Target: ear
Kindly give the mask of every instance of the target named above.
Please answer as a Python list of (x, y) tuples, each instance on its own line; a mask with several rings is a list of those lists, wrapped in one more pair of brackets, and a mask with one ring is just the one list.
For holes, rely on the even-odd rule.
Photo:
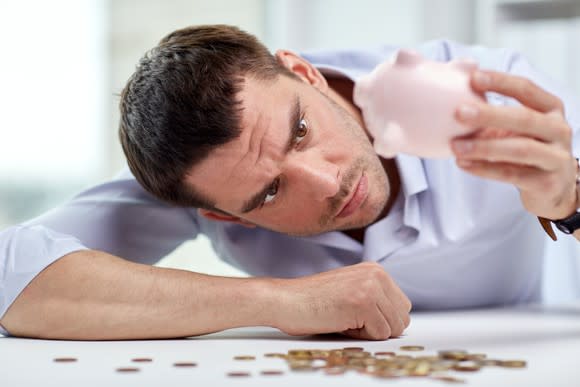
[(306, 60), (298, 55), (288, 50), (279, 50), (274, 54), (280, 64), (288, 69), (299, 77), (305, 82), (314, 86), (324, 93), (326, 93), (328, 89), (328, 84), (325, 77), (321, 74), (319, 70)]
[(227, 214), (228, 213), (215, 211), (204, 209), (198, 209), (198, 214), (210, 220), (215, 221), (229, 222), (239, 224), (246, 227), (251, 228), (255, 228), (256, 226), (254, 224), (235, 216)]

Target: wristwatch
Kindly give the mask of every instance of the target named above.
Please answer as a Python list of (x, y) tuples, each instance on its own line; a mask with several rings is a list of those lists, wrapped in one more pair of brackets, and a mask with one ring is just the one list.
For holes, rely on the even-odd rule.
[(577, 210), (575, 213), (568, 217), (563, 219), (557, 220), (553, 222), (557, 228), (561, 231), (566, 234), (572, 234), (575, 230), (580, 229), (580, 211)]
[[(580, 208), (576, 208), (578, 209), (571, 215), (565, 218), (551, 221), (547, 218), (539, 217), (538, 218), (542, 226), (546, 233), (550, 236), (552, 240), (556, 241), (557, 239), (556, 235), (551, 226), (551, 222), (561, 231), (566, 234), (571, 234), (580, 228)], [(577, 168), (576, 182), (576, 186), (577, 198), (580, 191), (580, 165), (579, 160), (580, 159), (576, 158)]]

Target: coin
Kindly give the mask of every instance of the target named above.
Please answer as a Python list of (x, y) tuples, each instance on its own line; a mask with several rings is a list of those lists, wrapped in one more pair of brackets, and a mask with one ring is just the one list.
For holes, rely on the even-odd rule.
[(122, 368), (117, 368), (116, 371), (122, 373), (126, 373), (139, 372), (140, 370), (139, 368), (131, 367), (120, 367)]
[(232, 372), (228, 372), (227, 375), (229, 377), (248, 377), (252, 375), (248, 372), (240, 371), (234, 371)]
[(395, 352), (384, 351), (382, 352), (376, 352), (375, 351), (374, 356), (394, 356), (396, 355)]
[(239, 355), (234, 357), (234, 360), (239, 360), (248, 361), (255, 360), (256, 358), (255, 356), (247, 355)]
[(467, 354), (465, 360), (469, 360), (478, 361), (483, 360), (487, 358), (487, 356), (486, 354), (476, 353), (474, 354)]
[[(526, 362), (522, 360), (502, 360), (487, 359), (487, 355), (482, 353), (469, 353), (464, 350), (440, 350), (437, 355), (412, 356), (408, 354), (398, 354), (392, 351), (379, 351), (372, 354), (361, 347), (346, 347), (341, 349), (303, 349), (289, 350), (287, 355), (283, 355), (291, 371), (298, 372), (308, 371), (313, 372), (320, 370), (327, 375), (341, 375), (348, 371), (353, 371), (360, 374), (390, 379), (408, 377), (426, 377), (448, 383), (465, 383), (466, 380), (442, 373), (447, 371), (468, 372), (479, 372), (482, 367), (496, 365), (508, 368), (521, 368), (526, 366)], [(400, 346), (401, 351), (423, 351), (425, 347), (418, 345)], [(269, 357), (282, 357), (281, 354), (270, 354)]]
[(456, 360), (461, 361), (466, 359), (468, 355), (467, 351), (461, 350), (444, 350), (438, 352), (439, 356), (443, 358), (443, 359)]
[(55, 362), (62, 363), (66, 363), (77, 362), (77, 360), (76, 358), (68, 357), (60, 357), (58, 358), (54, 358), (53, 361)]
[(346, 347), (342, 349), (344, 350), (342, 351), (348, 351), (352, 352), (359, 351), (364, 351), (364, 348), (362, 347)]
[(413, 345), (405, 345), (407, 346), (402, 346), (401, 345), (400, 350), (407, 351), (423, 351), (424, 349), (424, 347), (423, 346)]
[(453, 383), (460, 384), (465, 383), (465, 380), (463, 379), (458, 378), (450, 376), (432, 376), (431, 378), (436, 380), (441, 381), (448, 383)]
[(499, 366), (509, 368), (525, 368), (527, 365), (526, 361), (520, 360), (507, 360), (503, 361), (500, 361)]
[(345, 373), (346, 371), (347, 370), (343, 367), (334, 366), (332, 367), (325, 367), (324, 369), (324, 373), (327, 375), (341, 375)]
[(139, 362), (141, 363), (150, 362), (154, 361), (150, 358), (134, 358), (130, 361), (135, 362)]
[(268, 358), (280, 358), (284, 359), (287, 358), (287, 355), (282, 353), (266, 353), (264, 356)]
[(175, 367), (185, 368), (190, 367), (196, 367), (197, 365), (197, 363), (191, 362), (177, 362), (172, 365)]
[(452, 369), (461, 372), (473, 372), (478, 371), (482, 368), (481, 367), (475, 364), (456, 364)]
[(486, 359), (479, 362), (482, 366), (500, 366), (502, 362), (501, 360), (493, 359)]
[(261, 375), (269, 376), (273, 376), (282, 375), (284, 374), (284, 372), (280, 370), (263, 370), (262, 372), (261, 370)]

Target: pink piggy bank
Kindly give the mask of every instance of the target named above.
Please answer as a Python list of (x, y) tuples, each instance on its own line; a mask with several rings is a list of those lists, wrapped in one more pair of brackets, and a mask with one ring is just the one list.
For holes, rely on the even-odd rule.
[(394, 60), (385, 62), (376, 67), (371, 73), (362, 77), (355, 82), (353, 101), (361, 108), (364, 121), (370, 133), (374, 138), (374, 148), (379, 155), (389, 158), (399, 153), (406, 153), (422, 157), (439, 158), (451, 156), (450, 140), (454, 137), (470, 134), (477, 129), (461, 125), (454, 117), (455, 111), (462, 102), (483, 101), (484, 96), (473, 91), (469, 83), (470, 75), (478, 67), (474, 62), (466, 60), (457, 60), (445, 63), (426, 60), (417, 53), (406, 50), (400, 50)]

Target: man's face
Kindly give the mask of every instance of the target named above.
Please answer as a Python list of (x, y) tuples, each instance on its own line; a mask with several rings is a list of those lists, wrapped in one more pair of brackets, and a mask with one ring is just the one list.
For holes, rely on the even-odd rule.
[(185, 181), (213, 201), (218, 209), (232, 215), (232, 219), (256, 225), (283, 233), (302, 236), (318, 234), (327, 231), (359, 228), (374, 222), (385, 207), (389, 193), (388, 179), (380, 161), (360, 123), (343, 107), (344, 103), (329, 89), (316, 83), (279, 76), (276, 80), (268, 82), (247, 78), (240, 94), (243, 108), (242, 115), (241, 136), (211, 152), (209, 156), (191, 170)]

